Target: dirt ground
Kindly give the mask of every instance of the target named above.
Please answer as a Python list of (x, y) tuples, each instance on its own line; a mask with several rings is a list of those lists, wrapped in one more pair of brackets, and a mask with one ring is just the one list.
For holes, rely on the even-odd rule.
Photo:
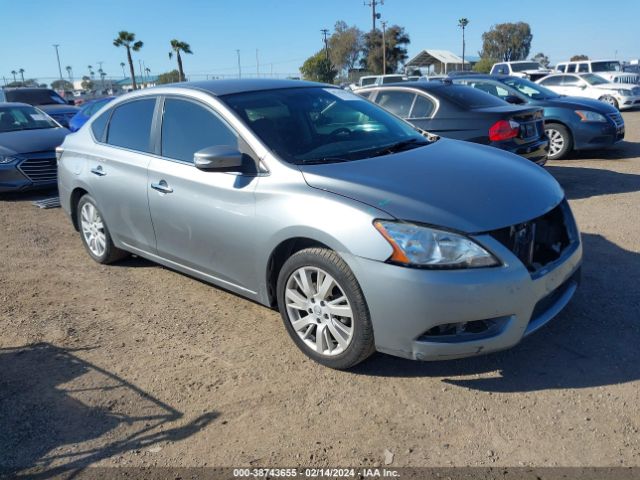
[(91, 261), (62, 209), (40, 210), (30, 203), (36, 195), (11, 195), (0, 198), (0, 466), (5, 468), (107, 466), (384, 466), (386, 449), (393, 454), (392, 466), (619, 466), (640, 466), (640, 155), (640, 111), (625, 113), (628, 140), (611, 150), (581, 154), (547, 167), (565, 189), (584, 237), (583, 283), (569, 307), (552, 323), (510, 351), (472, 359), (434, 363), (418, 363), (378, 354), (351, 372), (338, 372), (319, 366), (302, 355), (287, 336), (278, 314), (234, 295), (137, 258), (107, 268)]

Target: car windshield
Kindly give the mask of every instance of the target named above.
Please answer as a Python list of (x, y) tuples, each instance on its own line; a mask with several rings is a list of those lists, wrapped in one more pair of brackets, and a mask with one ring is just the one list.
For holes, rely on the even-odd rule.
[(29, 106), (2, 106), (0, 109), (0, 133), (24, 130), (30, 130), (54, 128), (58, 126), (53, 120), (44, 113), (37, 109)]
[(592, 74), (583, 74), (585, 75), (581, 75), (581, 78), (591, 85), (598, 85), (610, 83), (605, 79), (603, 78), (598, 75)]
[(233, 109), (265, 144), (287, 162), (296, 164), (309, 163), (327, 163), (354, 160), (378, 156), (427, 144), (428, 140), (409, 124), (355, 94), (337, 88), (307, 87), (241, 93), (222, 96), (222, 100)]
[(521, 72), (525, 70), (537, 70), (541, 69), (541, 66), (536, 62), (525, 62), (523, 63), (512, 63), (511, 66), (512, 71), (517, 72)]
[(12, 102), (27, 103), (33, 105), (42, 105), (67, 104), (67, 102), (59, 95), (54, 91), (47, 89), (17, 89), (15, 90), (7, 91), (6, 94), (7, 101)]
[(525, 79), (515, 78), (510, 78), (504, 81), (505, 85), (509, 86), (528, 97), (535, 100), (544, 100), (557, 98), (561, 96), (545, 87)]
[(592, 72), (613, 72), (613, 71), (617, 72), (622, 71), (621, 64), (616, 61), (602, 61), (598, 62), (591, 62), (591, 68)]

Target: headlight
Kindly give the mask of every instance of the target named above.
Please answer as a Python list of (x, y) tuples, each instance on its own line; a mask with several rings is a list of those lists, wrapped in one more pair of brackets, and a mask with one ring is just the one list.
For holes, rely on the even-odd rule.
[(631, 96), (631, 94), (632, 94), (630, 90), (623, 89), (619, 89), (618, 91), (617, 89), (617, 93), (622, 96)]
[(596, 112), (583, 110), (576, 110), (575, 112), (580, 118), (582, 122), (607, 122), (607, 119), (602, 115)]
[(8, 164), (18, 159), (15, 157), (10, 156), (6, 156), (0, 155), (0, 164)]
[(407, 223), (378, 220), (373, 223), (375, 227), (393, 247), (393, 253), (389, 260), (399, 264), (423, 267), (445, 269), (487, 267), (500, 265), (499, 261), (490, 253), (471, 239), (462, 235)]

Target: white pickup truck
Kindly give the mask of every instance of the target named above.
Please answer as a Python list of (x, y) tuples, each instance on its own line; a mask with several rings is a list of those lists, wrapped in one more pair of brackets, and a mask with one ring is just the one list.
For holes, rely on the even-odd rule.
[(545, 68), (537, 62), (533, 61), (512, 61), (510, 62), (502, 62), (494, 64), (490, 72), (491, 75), (506, 75), (530, 79), (528, 80), (535, 81), (548, 75), (552, 71)]

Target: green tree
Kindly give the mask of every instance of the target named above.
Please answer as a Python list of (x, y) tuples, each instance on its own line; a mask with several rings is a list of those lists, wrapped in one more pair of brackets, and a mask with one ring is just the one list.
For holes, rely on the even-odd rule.
[(124, 31), (120, 31), (117, 38), (113, 40), (113, 45), (117, 47), (123, 46), (126, 48), (127, 58), (129, 64), (131, 77), (132, 81), (132, 87), (134, 90), (138, 88), (137, 87), (133, 62), (131, 54), (132, 50), (136, 52), (140, 50), (143, 46), (143, 41), (135, 41), (135, 34), (130, 32)]
[(94, 83), (89, 76), (84, 76), (82, 77), (81, 88), (85, 91), (93, 91), (94, 87)]
[(543, 53), (541, 52), (533, 56), (531, 60), (536, 62), (543, 66), (544, 68), (548, 68), (550, 64), (549, 58)]
[(494, 63), (496, 63), (496, 60), (491, 58), (485, 57), (479, 60), (473, 67), (473, 71), (481, 73), (489, 73)]
[(306, 80), (328, 83), (333, 83), (338, 72), (336, 70), (331, 63), (331, 61), (327, 59), (324, 49), (322, 49), (307, 59), (300, 68), (300, 70)]
[(573, 56), (570, 58), (570, 61), (576, 61), (589, 60), (589, 57), (586, 55), (582, 54), (578, 54)]
[[(400, 65), (404, 63), (408, 58), (406, 46), (410, 44), (410, 38), (403, 28), (397, 25), (394, 25), (386, 30), (386, 68), (388, 73), (393, 73), (397, 71)], [(362, 67), (375, 74), (381, 74), (383, 70), (382, 51), (382, 32), (377, 30), (364, 34), (364, 42), (363, 55), (360, 61)]]
[(56, 80), (51, 83), (51, 87), (55, 90), (68, 91), (72, 91), (73, 89), (73, 84), (70, 82), (66, 80)]
[(529, 54), (533, 36), (529, 24), (524, 22), (506, 23), (494, 25), (490, 30), (482, 34), (483, 46), (479, 56), (482, 58), (493, 58), (502, 61), (514, 61), (526, 59)]
[(346, 22), (342, 21), (337, 21), (334, 27), (334, 32), (328, 40), (329, 54), (332, 65), (341, 73), (346, 77), (349, 71), (355, 67), (363, 51), (363, 32), (354, 26), (348, 26)]
[(175, 53), (177, 60), (178, 68), (180, 77), (178, 81), (185, 81), (186, 79), (184, 73), (181, 55), (181, 52), (188, 54), (193, 54), (188, 43), (173, 39), (170, 43), (172, 51), (169, 52), (169, 58), (171, 59), (174, 53)]
[(178, 70), (175, 69), (171, 71), (159, 74), (158, 77), (157, 84), (164, 84), (175, 83), (180, 81), (180, 74)]

